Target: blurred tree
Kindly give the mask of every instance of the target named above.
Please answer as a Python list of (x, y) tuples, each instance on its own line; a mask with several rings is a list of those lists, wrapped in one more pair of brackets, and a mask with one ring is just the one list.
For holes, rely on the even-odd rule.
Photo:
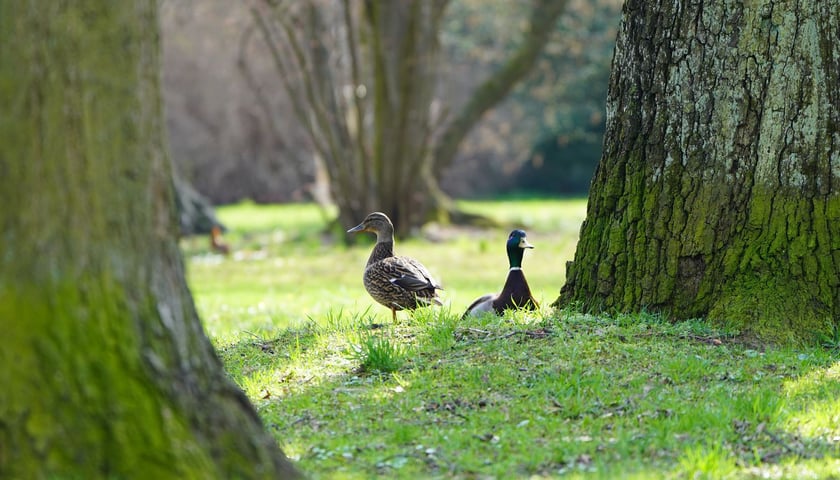
[(807, 337), (840, 326), (840, 94), (840, 3), (836, 1), (800, 0), (783, 3), (726, 1), (680, 2), (627, 0), (617, 43), (607, 105), (608, 117), (604, 154), (597, 170), (574, 262), (570, 262), (558, 303), (598, 311), (664, 311), (676, 319), (705, 317), (767, 338), (785, 340)]
[[(470, 194), (459, 181), (461, 176), (469, 179), (468, 187), (506, 191), (556, 193), (586, 192), (601, 153), (603, 135), (604, 109), (610, 65), (621, 8), (621, 0), (569, 0), (557, 26), (529, 74), (504, 102), (483, 118), (459, 149), (458, 159), (444, 177), (442, 185), (447, 192), (456, 195)], [(458, 67), (492, 71), (519, 42), (515, 34), (500, 25), (527, 21), (520, 2), (492, 0), (457, 0), (450, 5), (443, 40), (447, 54), (456, 58)], [(480, 164), (479, 171), (470, 171), (470, 166)]]
[(518, 170), (516, 187), (522, 191), (547, 195), (586, 195), (600, 156), (604, 130), (604, 122), (602, 117), (596, 124), (582, 120), (581, 124), (590, 128), (584, 132), (580, 127), (576, 127), (572, 133), (550, 137), (535, 146), (533, 156)]
[(560, 31), (555, 42), (548, 46), (533, 73), (515, 93), (512, 100), (522, 106), (524, 130), (533, 133), (529, 143), (521, 147), (520, 152), (530, 154), (518, 170), (515, 186), (518, 190), (548, 194), (586, 194), (596, 166), (601, 156), (605, 121), (605, 103), (610, 71), (610, 62), (615, 43), (615, 33), (620, 20), (620, 3), (613, 0), (590, 0), (586, 2), (571, 0), (560, 23)]
[[(169, 146), (176, 173), (199, 192), (216, 203), (230, 203), (246, 198), (259, 202), (286, 202), (305, 198), (304, 186), (312, 179), (313, 171), (307, 154), (308, 141), (290, 114), (276, 114), (291, 111), (282, 94), (269, 96), (256, 95), (237, 67), (243, 33), (254, 24), (249, 8), (243, 3), (220, 0), (179, 0), (161, 2), (162, 56), (162, 81)], [(265, 58), (260, 64), (251, 63), (249, 72), (258, 79), (274, 79), (276, 75), (266, 48), (258, 42), (249, 42), (249, 58)]]
[(0, 189), (2, 248), (0, 255), (0, 317), (4, 329), (0, 341), (0, 379), (0, 478), (289, 478), (298, 476), (241, 391), (229, 380), (203, 331), (185, 282), (183, 266), (175, 235), (177, 229), (171, 172), (165, 149), (159, 83), (158, 0), (55, 2), (57, 1), (0, 2)]
[(384, 2), (349, 0), (270, 1), (254, 0), (253, 13), (270, 48), (283, 85), (292, 100), (296, 117), (305, 126), (317, 155), (329, 173), (332, 196), (339, 208), (339, 222), (343, 225), (355, 224), (370, 211), (381, 210), (390, 215), (401, 236), (423, 223), (430, 214), (444, 221), (462, 215), (438, 186), (440, 174), (451, 165), (461, 143), (483, 114), (498, 104), (533, 67), (567, 2), (560, 0), (533, 0), (521, 43), (491, 76), (476, 87), (457, 111), (451, 112), (435, 98), (444, 62), (440, 55), (440, 26), (449, 0), (419, 0)]

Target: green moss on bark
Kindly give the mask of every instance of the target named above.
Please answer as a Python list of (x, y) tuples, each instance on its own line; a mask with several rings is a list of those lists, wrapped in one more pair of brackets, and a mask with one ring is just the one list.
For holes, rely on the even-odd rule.
[(577, 250), (557, 305), (579, 305), (590, 311), (663, 311), (675, 319), (706, 317), (774, 341), (804, 340), (840, 322), (840, 168), (840, 95), (831, 86), (840, 65), (840, 7), (811, 0), (771, 5), (729, 1), (687, 3), (674, 13), (672, 2), (629, 0), (624, 5), (625, 18), (618, 37), (607, 103), (608, 121), (603, 155), (590, 192), (590, 202)]
[(55, 2), (0, 2), (0, 137), (0, 326), (0, 386), (0, 478), (246, 478), (299, 476), (262, 426), (247, 398), (225, 375), (202, 328), (184, 280), (183, 266), (175, 237), (176, 226), (170, 169), (164, 146), (159, 79), (159, 47), (156, 0)]
[(812, 296), (802, 294), (813, 289), (814, 285), (805, 281), (788, 279), (772, 274), (760, 274), (752, 276), (744, 276), (727, 284), (727, 288), (722, 290), (719, 297), (709, 311), (708, 318), (716, 324), (752, 334), (769, 342), (791, 344), (814, 341), (822, 334), (830, 330), (834, 322), (830, 306), (814, 300)]
[(173, 410), (164, 393), (157, 389), (141, 359), (133, 319), (129, 317), (123, 295), (109, 278), (96, 278), (81, 282), (42, 286), (25, 283), (0, 289), (0, 318), (4, 319), (4, 333), (0, 342), (0, 384), (8, 386), (0, 404), (4, 453), (0, 468), (3, 478), (211, 478), (220, 476), (213, 461), (197, 441), (184, 413)]

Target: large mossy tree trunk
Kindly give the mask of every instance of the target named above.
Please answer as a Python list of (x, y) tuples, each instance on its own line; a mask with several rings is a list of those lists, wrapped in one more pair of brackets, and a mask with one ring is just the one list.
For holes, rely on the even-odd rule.
[(588, 209), (574, 261), (568, 264), (567, 279), (557, 303), (598, 311), (663, 311), (675, 318), (705, 317), (774, 340), (802, 339), (840, 324), (840, 46), (840, 1), (808, 0), (777, 2), (628, 0), (625, 5), (615, 53), (607, 103), (608, 123), (603, 156), (592, 184)]
[(0, 1), (0, 265), (0, 386), (0, 478), (288, 478), (298, 476), (263, 425), (245, 396), (227, 377), (200, 324), (185, 279), (175, 234), (177, 229), (170, 166), (165, 152), (159, 86), (159, 45), (156, 0), (66, 2), (49, 0), (30, 2)]

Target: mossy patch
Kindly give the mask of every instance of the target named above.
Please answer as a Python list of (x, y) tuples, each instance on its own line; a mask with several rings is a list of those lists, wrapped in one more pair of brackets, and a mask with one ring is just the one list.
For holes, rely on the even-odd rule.
[[(103, 278), (61, 283), (47, 287), (28, 283), (0, 289), (0, 316), (4, 321), (5, 332), (0, 344), (0, 361), (4, 366), (0, 375), (0, 384), (6, 385), (6, 392), (0, 400), (0, 415), (7, 427), (2, 437), (2, 444), (11, 446), (0, 459), (0, 474), (7, 471), (13, 479), (42, 476), (60, 478), (125, 477), (141, 472), (155, 478), (189, 478), (194, 471), (198, 479), (214, 471), (214, 463), (197, 445), (185, 417), (167, 407), (162, 392), (156, 390), (141, 363), (133, 323), (119, 287)], [(196, 470), (184, 470), (187, 464)]]
[(708, 315), (708, 320), (725, 327), (751, 333), (768, 342), (794, 345), (813, 340), (820, 334), (830, 331), (832, 322), (830, 309), (825, 305), (813, 300), (813, 296), (807, 293), (810, 287), (799, 281), (765, 273), (751, 275), (745, 274), (731, 283), (712, 307)]

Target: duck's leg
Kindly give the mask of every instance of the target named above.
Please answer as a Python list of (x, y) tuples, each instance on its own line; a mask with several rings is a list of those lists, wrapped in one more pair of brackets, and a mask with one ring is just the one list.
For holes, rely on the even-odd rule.
[(396, 324), (396, 309), (393, 307), (391, 307), (392, 315), (392, 320), (393, 324)]

